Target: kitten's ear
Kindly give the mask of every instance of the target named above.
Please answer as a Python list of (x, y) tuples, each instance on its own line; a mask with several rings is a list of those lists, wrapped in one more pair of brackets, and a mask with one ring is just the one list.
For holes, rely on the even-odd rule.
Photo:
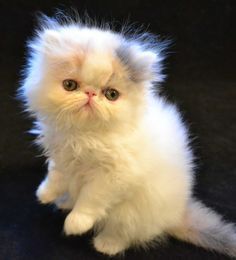
[(45, 45), (55, 45), (59, 44), (60, 40), (60, 36), (58, 32), (54, 30), (48, 29), (43, 32), (42, 39)]
[(29, 46), (34, 52), (38, 52), (44, 54), (49, 54), (53, 55), (60, 45), (60, 34), (56, 30), (50, 29), (46, 29), (44, 30), (39, 32), (37, 37), (30, 42), (29, 41)]
[(123, 65), (124, 65), (128, 72), (130, 79), (136, 83), (144, 81), (152, 81), (161, 82), (164, 78), (161, 72), (162, 68), (162, 64), (161, 62), (163, 59), (162, 55), (158, 52), (153, 50), (148, 50), (142, 49), (142, 47), (136, 44), (128, 43), (123, 43), (117, 48), (116, 52), (117, 56)]

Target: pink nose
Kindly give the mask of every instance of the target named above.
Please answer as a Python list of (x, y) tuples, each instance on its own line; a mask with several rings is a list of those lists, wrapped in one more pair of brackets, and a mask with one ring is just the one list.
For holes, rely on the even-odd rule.
[(95, 92), (95, 91), (92, 90), (88, 90), (84, 92), (90, 97), (88, 98), (90, 98), (97, 95)]

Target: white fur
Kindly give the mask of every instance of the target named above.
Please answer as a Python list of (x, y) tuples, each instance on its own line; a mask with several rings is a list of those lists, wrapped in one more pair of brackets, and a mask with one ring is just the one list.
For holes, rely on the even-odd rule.
[[(159, 53), (136, 42), (134, 47), (124, 36), (105, 30), (72, 24), (68, 25), (44, 28), (30, 44), (32, 51), (26, 78), (21, 89), (26, 102), (27, 109), (36, 117), (39, 134), (38, 142), (43, 148), (49, 162), (48, 174), (37, 190), (38, 199), (43, 203), (55, 203), (61, 208), (71, 209), (65, 221), (64, 230), (67, 235), (82, 234), (94, 227), (96, 234), (94, 245), (98, 251), (111, 255), (121, 252), (132, 245), (142, 245), (161, 236), (169, 230), (179, 226), (182, 222), (187, 205), (191, 197), (193, 158), (189, 148), (186, 129), (176, 108), (160, 97), (152, 94), (152, 82), (162, 78), (159, 63), (162, 59)], [(158, 74), (146, 73), (139, 81), (132, 81), (129, 68), (119, 60), (115, 51), (126, 40), (133, 51), (130, 58), (151, 71), (154, 66), (159, 67)], [(121, 91), (120, 99), (111, 104), (100, 92), (109, 79), (109, 85)], [(62, 87), (62, 80), (72, 78), (80, 81), (80, 90), (72, 93), (66, 92)], [(87, 98), (83, 91), (90, 87), (99, 94), (94, 98), (93, 109), (86, 109), (82, 107)]]

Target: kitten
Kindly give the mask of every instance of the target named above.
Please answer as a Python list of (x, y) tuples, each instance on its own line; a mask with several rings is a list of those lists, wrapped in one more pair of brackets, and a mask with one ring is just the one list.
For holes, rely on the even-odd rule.
[(193, 178), (193, 156), (188, 141), (188, 134), (177, 109), (153, 92), (154, 87), (163, 80), (162, 69), (163, 52), (165, 45), (148, 34), (128, 36), (124, 32), (116, 33), (108, 29), (84, 24), (64, 18), (62, 23), (59, 19), (44, 17), (44, 21), (33, 40), (29, 42), (30, 55), (24, 81), (19, 90), (27, 109), (36, 120), (35, 128), (38, 134), (37, 142), (43, 149), (48, 161), (48, 174), (38, 188), (36, 194), (41, 203), (55, 203), (58, 208), (70, 210), (64, 222), (65, 235), (80, 235), (91, 229), (95, 230), (94, 246), (96, 250), (105, 254), (112, 255), (122, 252), (131, 246), (139, 245), (143, 246), (152, 241), (160, 239), (167, 234), (203, 247), (236, 256), (236, 234), (234, 225), (224, 222), (221, 217), (193, 198), (192, 194)]

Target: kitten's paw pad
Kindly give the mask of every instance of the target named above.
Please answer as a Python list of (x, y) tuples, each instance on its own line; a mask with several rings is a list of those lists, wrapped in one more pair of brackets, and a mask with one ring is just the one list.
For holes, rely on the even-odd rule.
[(93, 242), (94, 246), (98, 252), (109, 255), (109, 256), (113, 256), (119, 253), (120, 253), (126, 249), (126, 247), (123, 241), (116, 238), (114, 238), (102, 235), (98, 235), (94, 240)]
[(36, 196), (41, 203), (44, 204), (50, 203), (54, 201), (56, 198), (57, 197), (56, 194), (49, 189), (47, 188), (46, 187), (44, 183), (41, 183), (36, 192)]
[(84, 233), (91, 229), (93, 226), (94, 222), (93, 218), (89, 215), (81, 213), (77, 213), (71, 212), (66, 218), (64, 225), (64, 230), (66, 235), (79, 235)]

